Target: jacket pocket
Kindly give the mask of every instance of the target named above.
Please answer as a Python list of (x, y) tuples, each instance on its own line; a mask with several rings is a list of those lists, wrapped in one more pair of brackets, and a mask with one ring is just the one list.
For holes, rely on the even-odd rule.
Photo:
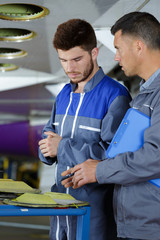
[(78, 133), (81, 137), (81, 138), (85, 140), (85, 142), (95, 142), (93, 141), (99, 142), (100, 138), (101, 129), (96, 127), (93, 127), (85, 125), (79, 125), (78, 129)]
[(79, 128), (82, 129), (95, 132), (101, 132), (101, 129), (99, 128), (91, 127), (83, 125), (79, 125)]

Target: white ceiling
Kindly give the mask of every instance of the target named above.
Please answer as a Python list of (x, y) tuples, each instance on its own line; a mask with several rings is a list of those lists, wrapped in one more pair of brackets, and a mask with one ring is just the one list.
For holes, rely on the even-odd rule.
[[(36, 105), (32, 106), (31, 101), (35, 103), (37, 99), (37, 95), (51, 99), (49, 108), (51, 108), (51, 103), (63, 84), (68, 81), (62, 69), (56, 52), (52, 44), (52, 40), (57, 27), (59, 24), (72, 18), (79, 18), (84, 19), (90, 22), (94, 28), (96, 32), (100, 51), (98, 59), (99, 65), (103, 67), (106, 74), (117, 65), (114, 60), (113, 38), (110, 34), (110, 28), (118, 18), (127, 13), (133, 11), (147, 11), (155, 15), (160, 21), (160, 13), (159, 15), (160, 4), (160, 0), (118, 0), (38, 0), (21, 0), (17, 1), (13, 0), (0, 0), (0, 4), (13, 3), (25, 3), (36, 4), (48, 8), (50, 12), (47, 16), (38, 20), (26, 21), (9, 21), (0, 19), (0, 24), (1, 28), (22, 28), (31, 30), (36, 32), (37, 36), (31, 40), (23, 42), (1, 42), (0, 46), (3, 47), (19, 48), (27, 51), (28, 55), (24, 58), (8, 59), (0, 59), (0, 63), (13, 63), (19, 66), (18, 70), (7, 72), (0, 72), (0, 114), (16, 114), (16, 109), (20, 106), (15, 102), (17, 107), (9, 111), (9, 102), (13, 104), (18, 95), (20, 100), (27, 104), (23, 106), (27, 107), (26, 114), (27, 115), (37, 109), (44, 111), (46, 107), (46, 105), (41, 104), (41, 106)], [(37, 91), (31, 98), (29, 93), (36, 89)], [(22, 94), (16, 95), (18, 87)], [(4, 111), (5, 104), (8, 104), (8, 109)], [(29, 109), (27, 103), (28, 99), (30, 99)], [(28, 95), (24, 95), (23, 91), (28, 92)], [(46, 84), (48, 88), (44, 88)]]

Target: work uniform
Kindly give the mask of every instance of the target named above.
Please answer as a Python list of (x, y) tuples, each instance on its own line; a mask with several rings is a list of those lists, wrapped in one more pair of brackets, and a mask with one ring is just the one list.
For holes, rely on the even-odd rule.
[[(113, 185), (100, 185), (97, 183), (87, 185), (77, 189), (70, 188), (66, 190), (61, 184), (61, 173), (66, 170), (73, 167), (78, 164), (83, 162), (89, 158), (105, 160), (105, 153), (106, 149), (122, 119), (126, 111), (129, 107), (129, 103), (131, 98), (126, 88), (121, 84), (105, 75), (102, 69), (100, 68), (90, 81), (85, 85), (83, 93), (75, 93), (76, 84), (66, 84), (59, 94), (53, 107), (51, 118), (45, 127), (43, 131), (53, 131), (62, 137), (58, 147), (57, 158), (45, 158), (40, 151), (39, 155), (42, 162), (51, 165), (56, 160), (56, 174), (55, 184), (52, 188), (52, 191), (65, 192), (70, 194), (78, 200), (86, 201), (90, 203), (91, 207), (90, 236), (90, 240), (114, 240), (116, 235), (116, 229), (113, 217), (112, 208), (112, 199)], [(76, 217), (52, 217), (50, 236), (50, 239), (63, 240), (61, 239), (75, 240)], [(43, 133), (43, 138), (47, 137)]]
[(160, 240), (160, 188), (148, 181), (152, 179), (160, 178), (160, 68), (141, 86), (139, 94), (131, 101), (130, 106), (149, 116), (151, 119), (151, 126), (144, 131), (144, 145), (138, 150), (134, 152), (127, 152), (116, 156), (115, 158), (107, 159), (97, 165), (96, 174), (98, 182), (102, 184), (109, 183), (116, 183), (114, 194), (114, 207), (118, 236), (122, 238), (152, 240)]

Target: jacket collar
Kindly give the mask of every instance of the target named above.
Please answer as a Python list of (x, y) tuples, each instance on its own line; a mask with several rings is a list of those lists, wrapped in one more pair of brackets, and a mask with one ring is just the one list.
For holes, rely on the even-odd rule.
[(153, 74), (152, 75), (145, 83), (144, 80), (142, 80), (140, 90), (142, 92), (146, 91), (148, 92), (153, 91), (156, 89), (154, 88), (159, 88), (160, 86), (160, 68)]
[[(93, 77), (88, 81), (84, 87), (84, 92), (88, 92), (92, 90), (104, 77), (105, 75), (101, 67), (99, 69)], [(73, 93), (75, 91), (77, 84), (75, 84), (71, 83)]]
[(140, 86), (141, 84), (140, 88), (140, 91), (151, 91), (156, 90), (154, 89), (160, 87), (160, 68), (155, 72), (154, 72), (150, 78), (145, 82), (146, 81), (142, 80)]

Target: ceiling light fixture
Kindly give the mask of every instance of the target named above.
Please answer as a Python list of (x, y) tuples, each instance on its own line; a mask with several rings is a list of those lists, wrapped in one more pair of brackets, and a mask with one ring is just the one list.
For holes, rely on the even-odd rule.
[(14, 64), (2, 63), (0, 63), (0, 70), (1, 72), (12, 71), (18, 69), (18, 66)]
[(0, 17), (1, 19), (10, 20), (25, 21), (40, 18), (45, 16), (49, 14), (49, 10), (46, 8), (42, 6), (40, 6), (33, 4), (26, 4), (22, 3), (20, 4), (16, 3), (12, 3), (10, 4), (4, 4), (0, 5)]
[(26, 56), (27, 54), (27, 52), (23, 50), (19, 49), (11, 48), (0, 48), (0, 58), (11, 59), (22, 57)]
[(36, 33), (32, 31), (24, 29), (12, 28), (0, 28), (0, 41), (12, 41), (19, 42), (32, 39), (33, 38), (36, 36)]

